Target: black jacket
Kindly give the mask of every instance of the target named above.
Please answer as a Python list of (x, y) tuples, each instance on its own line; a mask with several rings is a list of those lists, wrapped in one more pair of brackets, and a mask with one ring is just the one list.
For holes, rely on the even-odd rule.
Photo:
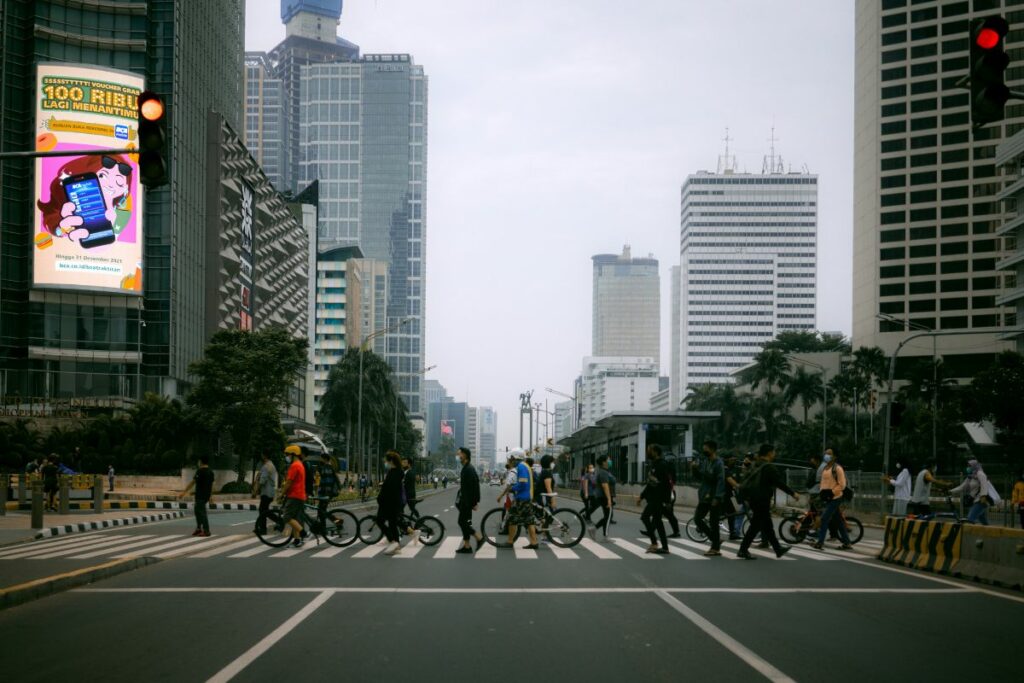
[(403, 483), (406, 501), (411, 501), (416, 499), (416, 476), (413, 469), (411, 468), (405, 471), (403, 477)]
[(760, 475), (761, 479), (760, 483), (761, 485), (760, 495), (763, 500), (770, 501), (776, 489), (780, 489), (789, 495), (794, 497), (795, 493), (786, 483), (781, 472), (774, 464), (765, 462)]
[(646, 485), (642, 492), (640, 497), (650, 504), (659, 504), (671, 501), (671, 467), (662, 457), (651, 462)]
[(468, 463), (462, 467), (460, 478), (460, 489), (457, 495), (456, 505), (462, 510), (471, 509), (479, 503), (481, 498), (479, 479), (474, 467)]
[(377, 498), (377, 502), (381, 510), (400, 511), (403, 505), (402, 500), (402, 486), (403, 474), (400, 468), (392, 467), (389, 468), (380, 488)]

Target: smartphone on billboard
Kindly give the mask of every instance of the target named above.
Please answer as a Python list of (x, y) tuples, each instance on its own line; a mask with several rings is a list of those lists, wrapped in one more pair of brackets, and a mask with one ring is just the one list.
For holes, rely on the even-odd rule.
[(75, 214), (83, 219), (82, 227), (88, 231), (89, 235), (78, 241), (85, 248), (92, 248), (113, 243), (116, 238), (111, 224), (106, 215), (107, 209), (103, 192), (96, 174), (91, 172), (73, 175), (61, 180), (68, 200), (76, 205)]

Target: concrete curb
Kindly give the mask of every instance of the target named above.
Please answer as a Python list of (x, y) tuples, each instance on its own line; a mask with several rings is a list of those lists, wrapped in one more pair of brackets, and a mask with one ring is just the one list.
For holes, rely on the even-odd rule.
[(75, 588), (158, 562), (160, 558), (150, 557), (133, 557), (84, 568), (20, 584), (0, 590), (0, 610), (26, 603), (44, 597)]
[(74, 533), (147, 523), (175, 519), (183, 517), (185, 513), (181, 511), (116, 519), (66, 525), (44, 529), (36, 534), (34, 538), (39, 539), (64, 535)]

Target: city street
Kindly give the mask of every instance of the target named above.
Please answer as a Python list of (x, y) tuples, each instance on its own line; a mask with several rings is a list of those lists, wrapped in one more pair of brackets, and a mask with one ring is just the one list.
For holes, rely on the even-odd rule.
[(213, 515), (213, 538), (192, 538), (189, 519), (37, 542), (0, 551), (0, 578), (9, 586), (23, 567), (40, 565), (53, 572), (136, 554), (162, 557), (158, 564), (0, 613), (0, 638), (9, 654), (4, 671), (15, 680), (67, 680), (84, 676), (109, 680), (263, 680), (279, 677), (420, 680), (556, 680), (678, 680), (691, 675), (713, 680), (948, 680), (976, 675), (980, 666), (989, 678), (1011, 680), (1020, 666), (999, 637), (976, 638), (968, 651), (943, 649), (966, 633), (1009, 633), (1019, 622), (1024, 600), (1018, 595), (885, 565), (863, 555), (797, 548), (780, 561), (763, 554), (754, 562), (734, 559), (734, 548), (720, 558), (702, 558), (700, 546), (674, 541), (670, 557), (644, 555), (638, 515), (620, 513), (609, 545), (585, 541), (575, 548), (498, 549), (488, 546), (474, 556), (458, 556), (453, 488), (422, 503), (422, 513), (440, 515), (448, 531), (437, 547), (407, 549), (393, 559), (380, 554), (384, 545), (337, 548), (309, 543), (300, 550), (271, 549), (251, 535), (252, 512)]

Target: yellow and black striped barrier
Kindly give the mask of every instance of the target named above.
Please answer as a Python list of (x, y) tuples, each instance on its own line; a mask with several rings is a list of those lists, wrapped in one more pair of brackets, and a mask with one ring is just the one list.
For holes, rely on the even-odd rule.
[(890, 517), (886, 519), (884, 545), (879, 555), (880, 560), (912, 568), (943, 574), (955, 574), (961, 551), (962, 536), (961, 525), (953, 522), (931, 521)]

